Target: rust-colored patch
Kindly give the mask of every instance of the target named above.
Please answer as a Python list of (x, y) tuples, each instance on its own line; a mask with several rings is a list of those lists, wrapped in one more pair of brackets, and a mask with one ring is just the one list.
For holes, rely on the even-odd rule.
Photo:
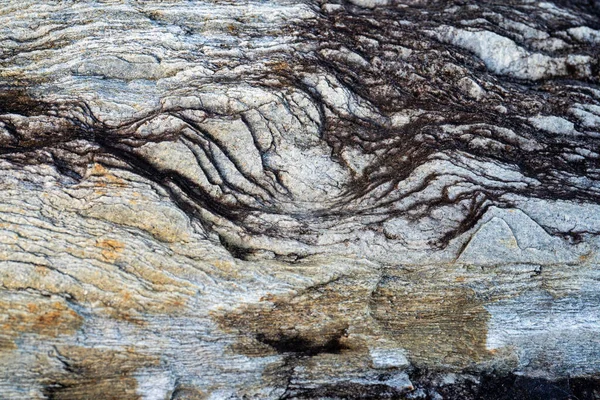
[(35, 272), (40, 275), (44, 277), (47, 276), (50, 270), (46, 267), (39, 265), (38, 264), (35, 268)]
[[(101, 177), (109, 184), (122, 187), (127, 185), (123, 179), (119, 178), (113, 174), (106, 168), (102, 165), (96, 162), (92, 167), (90, 175), (93, 176)], [(106, 186), (106, 184), (103, 185)]]
[(79, 328), (83, 321), (83, 318), (65, 304), (62, 302), (55, 301), (50, 305), (51, 309), (49, 311), (46, 307), (36, 306), (30, 321), (33, 322), (31, 326), (33, 331), (40, 334), (51, 336), (55, 336), (64, 333), (73, 333)]
[[(143, 288), (132, 286), (115, 287), (115, 282), (119, 282), (119, 277), (112, 274), (110, 269), (90, 268), (77, 274), (78, 282), (70, 281), (70, 285), (65, 285), (65, 276), (59, 271), (64, 271), (65, 266), (60, 265), (54, 268), (26, 265), (17, 270), (7, 269), (0, 278), (0, 285), (7, 291), (21, 293), (28, 289), (49, 293), (68, 295), (75, 302), (83, 305), (93, 303), (98, 305), (96, 312), (137, 325), (145, 325), (144, 313), (157, 313), (166, 314), (180, 311), (185, 308), (188, 300), (195, 292), (193, 284), (177, 280), (171, 277), (159, 265), (150, 265), (138, 260), (130, 260), (126, 267), (139, 278), (145, 280), (151, 287)], [(106, 262), (107, 260), (96, 245), (96, 238), (78, 247), (69, 249), (72, 254), (80, 251), (81, 257), (90, 258)], [(45, 301), (39, 303), (37, 295), (23, 302), (22, 313), (40, 314), (40, 310), (53, 311), (52, 307), (44, 305)], [(57, 315), (49, 314), (40, 319), (41, 323), (59, 319)], [(7, 322), (0, 316), (0, 328)], [(108, 250), (118, 246), (113, 243)], [(0, 315), (3, 308), (0, 304)]]
[(139, 326), (144, 326), (148, 323), (138, 315), (124, 311), (114, 310), (109, 314), (112, 318), (130, 323)]
[(589, 261), (592, 257), (594, 253), (592, 252), (590, 252), (579, 256), (578, 258), (581, 263), (585, 263)]
[(171, 300), (167, 300), (166, 303), (167, 305), (172, 307), (175, 308), (180, 308), (184, 306), (185, 304), (184, 300), (172, 299)]
[(133, 375), (135, 371), (141, 368), (157, 365), (159, 361), (156, 357), (136, 353), (134, 349), (129, 348), (120, 350), (105, 350), (74, 346), (61, 346), (56, 349), (56, 356), (65, 367), (64, 371), (48, 378), (45, 383), (44, 393), (47, 397), (58, 400), (104, 399), (109, 400), (135, 400), (142, 398), (136, 391), (137, 387), (137, 381)]
[(34, 333), (40, 335), (54, 337), (63, 334), (73, 334), (80, 328), (83, 322), (83, 318), (69, 307), (63, 300), (55, 300), (51, 301), (45, 298), (40, 298), (32, 297), (31, 299), (19, 297), (20, 298), (0, 299), (0, 323), (2, 328), (0, 334), (0, 351), (15, 349), (14, 339), (24, 333)]
[(96, 246), (102, 249), (101, 253), (104, 259), (109, 262), (113, 262), (117, 260), (125, 247), (124, 243), (113, 239), (98, 239), (96, 242)]
[(289, 71), (291, 68), (289, 64), (285, 61), (279, 61), (271, 64), (270, 65), (273, 70), (274, 71), (279, 73)]
[(97, 188), (94, 193), (99, 196), (105, 195), (108, 193), (107, 189), (110, 188), (114, 191), (116, 189), (123, 188), (127, 186), (127, 182), (111, 173), (107, 168), (98, 163), (94, 163), (94, 164), (90, 171), (90, 177), (96, 179), (92, 179), (93, 185)]

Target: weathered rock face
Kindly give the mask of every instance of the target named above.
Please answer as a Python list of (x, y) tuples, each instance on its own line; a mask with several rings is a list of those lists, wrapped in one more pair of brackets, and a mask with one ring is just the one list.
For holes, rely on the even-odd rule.
[(596, 1), (524, 1), (495, 2), (362, 0), (340, 1), (17, 1), (7, 0), (0, 7), (0, 399), (92, 399), (493, 398), (600, 398), (600, 262), (600, 4)]

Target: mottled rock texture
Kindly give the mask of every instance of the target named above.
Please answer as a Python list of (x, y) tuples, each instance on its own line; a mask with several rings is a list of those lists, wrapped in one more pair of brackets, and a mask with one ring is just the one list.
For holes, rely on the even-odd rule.
[(0, 2), (0, 387), (1, 399), (335, 399), (339, 398), (482, 399), (600, 399), (600, 74), (600, 3), (596, 0), (517, 1), (355, 0), (58, 1), (4, 0)]

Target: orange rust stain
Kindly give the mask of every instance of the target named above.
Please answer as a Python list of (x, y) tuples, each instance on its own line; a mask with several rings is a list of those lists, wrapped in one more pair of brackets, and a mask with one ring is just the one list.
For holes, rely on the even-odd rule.
[(104, 259), (109, 262), (113, 262), (118, 259), (120, 255), (125, 247), (125, 244), (119, 241), (112, 239), (98, 239), (95, 246), (101, 249), (101, 253)]
[(272, 64), (271, 65), (272, 69), (276, 72), (282, 72), (290, 70), (290, 66), (287, 62), (283, 61), (279, 61)]
[(459, 276), (455, 278), (455, 281), (458, 282), (465, 282), (466, 278), (463, 276)]
[(35, 272), (40, 275), (43, 276), (47, 276), (49, 273), (49, 269), (43, 266), (39, 266), (39, 265), (35, 267)]
[(37, 320), (36, 325), (39, 325), (40, 328), (46, 328), (50, 326), (57, 325), (62, 317), (62, 313), (59, 311), (52, 311), (41, 315), (37, 317)]
[(261, 297), (260, 300), (262, 302), (270, 302), (275, 300), (276, 298), (276, 296), (270, 293), (267, 293), (267, 294)]
[(113, 174), (106, 168), (100, 164), (95, 163), (91, 171), (91, 175), (94, 176), (101, 177), (105, 182), (97, 182), (95, 186), (102, 187), (106, 187), (108, 183), (113, 186), (121, 187), (125, 187), (126, 183), (123, 179), (119, 178)]
[[(53, 310), (45, 312), (36, 316), (35, 317), (32, 327), (35, 332), (52, 336), (54, 336), (62, 331), (62, 330), (67, 328), (75, 322), (77, 326), (82, 322), (82, 318), (75, 312), (67, 306), (59, 302), (55, 302), (51, 306)], [(39, 307), (34, 305), (36, 311), (39, 311)]]
[(108, 174), (108, 170), (105, 167), (98, 163), (95, 163), (92, 168), (92, 172), (91, 170), (92, 175), (98, 175), (96, 176)]
[(178, 308), (183, 307), (185, 304), (185, 302), (181, 300), (169, 300), (168, 302), (167, 300), (167, 305), (170, 305), (171, 307)]
[(114, 312), (110, 314), (112, 318), (130, 323), (139, 326), (143, 326), (147, 325), (147, 322), (141, 318), (137, 316), (135, 316), (127, 312)]
[(15, 338), (24, 333), (33, 333), (44, 336), (54, 337), (60, 334), (73, 334), (83, 324), (83, 318), (65, 304), (61, 302), (50, 302), (44, 299), (38, 301), (25, 303), (17, 301), (10, 301), (0, 300), (0, 319), (3, 323), (0, 333), (0, 350), (8, 350), (16, 348), (16, 344), (13, 343)]

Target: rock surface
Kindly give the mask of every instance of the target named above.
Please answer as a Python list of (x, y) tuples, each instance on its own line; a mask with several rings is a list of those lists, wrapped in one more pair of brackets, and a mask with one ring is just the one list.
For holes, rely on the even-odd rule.
[(600, 89), (600, 3), (596, 1), (367, 1), (268, 0), (64, 1), (4, 0), (0, 10), (0, 399), (252, 399), (389, 398), (433, 399), (600, 398)]

